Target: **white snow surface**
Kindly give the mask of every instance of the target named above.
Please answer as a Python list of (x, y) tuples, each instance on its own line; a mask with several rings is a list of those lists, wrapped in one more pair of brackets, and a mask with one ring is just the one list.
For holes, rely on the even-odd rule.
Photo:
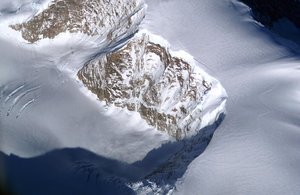
[(207, 65), (207, 71), (218, 78), (228, 93), (227, 112), (226, 118), (216, 131), (209, 145), (204, 152), (190, 164), (184, 176), (177, 182), (175, 194), (198, 194), (202, 195), (217, 194), (300, 194), (300, 188), (300, 153), (298, 149), (300, 145), (300, 73), (299, 46), (272, 33), (251, 18), (249, 8), (241, 3), (227, 0), (190, 0), (186, 1), (176, 0), (163, 1), (159, 0), (148, 0), (148, 12), (143, 26), (168, 39), (173, 47), (184, 49), (192, 55), (199, 61)]

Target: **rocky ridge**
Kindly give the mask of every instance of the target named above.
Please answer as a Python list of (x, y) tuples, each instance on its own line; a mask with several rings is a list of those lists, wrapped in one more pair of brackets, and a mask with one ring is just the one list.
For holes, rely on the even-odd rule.
[(144, 15), (144, 5), (143, 0), (131, 1), (133, 0), (91, 0), (87, 1), (79, 0), (55, 0), (50, 3), (49, 7), (26, 22), (19, 24), (11, 25), (11, 28), (21, 32), (24, 39), (31, 43), (33, 43), (46, 38), (52, 39), (64, 32), (77, 33), (82, 33), (91, 36), (106, 36), (108, 40), (112, 41), (122, 34), (126, 34), (129, 29), (138, 24), (137, 20), (141, 21)]
[(170, 135), (180, 139), (191, 131), (199, 130), (201, 126), (201, 120), (204, 102), (209, 96), (211, 90), (215, 83), (212, 79), (204, 74), (198, 67), (172, 52), (168, 47), (155, 40), (149, 33), (142, 32), (137, 34), (124, 46), (118, 50), (95, 58), (88, 62), (78, 73), (78, 77), (84, 84), (90, 90), (97, 95), (99, 99), (107, 104), (138, 112), (149, 124), (160, 130), (165, 131)]

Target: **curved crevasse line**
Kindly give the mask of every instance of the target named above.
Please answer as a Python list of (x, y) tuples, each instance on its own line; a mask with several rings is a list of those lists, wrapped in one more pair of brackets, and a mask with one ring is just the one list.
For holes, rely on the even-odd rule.
[(20, 86), (14, 90), (6, 97), (4, 101), (5, 103), (9, 101), (12, 97), (13, 96), (17, 93), (22, 89), (23, 89), (25, 85), (22, 85)]
[(19, 111), (16, 117), (17, 118), (21, 117), (20, 116), (26, 108), (30, 105), (35, 102), (35, 99), (33, 99), (29, 100), (26, 104), (25, 103), (22, 107)]
[(35, 91), (39, 89), (40, 89), (41, 86), (36, 86), (38, 87), (34, 87), (32, 88), (27, 90), (19, 95), (15, 98), (13, 100), (12, 104), (9, 108), (7, 112), (7, 116), (9, 116), (11, 112), (18, 103), (22, 98), (30, 93)]

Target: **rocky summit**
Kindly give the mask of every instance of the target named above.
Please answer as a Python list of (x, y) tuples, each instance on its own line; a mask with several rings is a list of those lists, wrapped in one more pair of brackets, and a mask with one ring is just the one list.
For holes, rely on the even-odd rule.
[[(121, 0), (58, 0), (54, 0), (49, 7), (29, 20), (23, 23), (11, 25), (11, 28), (21, 32), (24, 39), (31, 43), (33, 43), (46, 38), (52, 39), (64, 32), (77, 33), (82, 33), (91, 36), (107, 36), (107, 39), (113, 40), (118, 36), (127, 32), (129, 28), (133, 25), (138, 12), (142, 11), (144, 9), (144, 5), (143, 1)], [(120, 28), (121, 26), (125, 28)]]
[(179, 139), (183, 138), (190, 131), (199, 130), (201, 124), (202, 106), (213, 86), (212, 82), (202, 73), (198, 67), (193, 65), (183, 58), (178, 56), (167, 47), (151, 37), (153, 36), (143, 32), (137, 34), (125, 45), (121, 48), (115, 51), (95, 58), (88, 62), (78, 73), (79, 79), (94, 93), (103, 101), (108, 105), (113, 105), (119, 107), (125, 108), (131, 111), (136, 111), (151, 125)]

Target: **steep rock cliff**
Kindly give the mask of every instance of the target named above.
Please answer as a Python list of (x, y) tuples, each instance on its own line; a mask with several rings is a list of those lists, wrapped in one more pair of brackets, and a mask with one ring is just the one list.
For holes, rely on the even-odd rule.
[(21, 32), (24, 39), (31, 43), (33, 43), (46, 38), (52, 39), (64, 32), (77, 33), (82, 33), (91, 36), (106, 36), (109, 41), (114, 41), (117, 37), (127, 33), (131, 27), (136, 29), (144, 15), (144, 4), (143, 0), (138, 0), (134, 1), (130, 0), (73, 0), (53, 0), (48, 8), (43, 11), (24, 23), (11, 25), (11, 28)]
[(95, 58), (86, 64), (78, 73), (79, 79), (94, 93), (103, 101), (108, 105), (112, 105), (134, 111), (139, 112), (141, 116), (151, 125), (160, 130), (165, 131), (170, 135), (180, 139), (184, 137), (191, 132), (199, 131), (202, 126), (202, 120), (205, 101), (209, 98), (224, 99), (225, 95), (223, 94), (218, 97), (211, 97), (211, 89), (219, 87), (219, 83), (202, 71), (195, 65), (193, 60), (186, 60), (181, 56), (169, 50), (168, 46), (157, 40), (154, 36), (147, 33), (141, 32), (136, 35), (124, 46), (118, 50)]

